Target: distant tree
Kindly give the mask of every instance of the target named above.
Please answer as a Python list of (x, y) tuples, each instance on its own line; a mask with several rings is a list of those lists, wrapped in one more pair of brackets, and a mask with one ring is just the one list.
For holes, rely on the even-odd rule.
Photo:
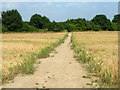
[(87, 29), (87, 27), (85, 26), (80, 27), (82, 28), (82, 31), (86, 31)]
[(97, 15), (90, 21), (94, 22), (95, 25), (99, 25), (103, 30), (111, 30), (112, 27), (111, 22), (108, 18), (107, 20), (107, 17), (104, 15)]
[(118, 27), (117, 31), (120, 31), (120, 25), (116, 26)]
[(58, 24), (57, 22), (58, 30), (59, 32), (60, 30), (60, 32), (65, 30), (65, 27), (63, 22), (59, 22)]
[(2, 32), (4, 33), (5, 32), (9, 32), (7, 28), (7, 26), (6, 28), (3, 24), (2, 27)]
[(116, 14), (118, 15), (114, 15), (114, 17), (112, 21), (113, 22), (119, 24), (120, 24), (120, 14)]
[(66, 23), (65, 25), (65, 29), (69, 32), (73, 31), (74, 29), (75, 31), (75, 26), (72, 24), (70, 24)]
[(81, 25), (79, 24), (75, 24), (75, 30), (82, 31)]
[(48, 24), (48, 31), (53, 31), (57, 32), (57, 23), (54, 21)]
[(90, 21), (86, 21), (85, 26), (86, 26), (86, 30), (91, 30), (92, 28), (91, 24), (88, 22)]
[(44, 29), (42, 28), (47, 29), (48, 27), (48, 25), (50, 22), (49, 18), (48, 18), (45, 16), (42, 17), (42, 16), (38, 14), (34, 14), (31, 18), (30, 21), (30, 25), (32, 25), (37, 28), (40, 29)]
[(71, 27), (75, 29), (73, 30), (80, 30), (80, 31), (84, 30), (85, 32), (86, 29), (90, 29), (92, 27), (88, 24), (90, 23), (86, 23), (88, 22), (84, 19), (80, 18), (76, 19), (71, 19), (66, 21), (65, 23), (71, 24), (72, 26)]
[(2, 30), (2, 21), (0, 17), (0, 34)]
[(38, 32), (39, 30), (33, 26), (28, 23), (30, 22), (23, 22), (23, 27), (20, 29), (18, 29), (18, 32)]
[(113, 31), (117, 31), (118, 29), (118, 24), (116, 23), (112, 23), (112, 29)]
[(42, 19), (43, 27), (41, 28), (47, 29), (48, 27), (48, 25), (50, 22), (49, 18), (48, 18), (45, 16), (43, 16)]
[(2, 19), (0, 17), (0, 23), (2, 23)]
[(22, 21), (22, 17), (21, 16), (17, 10), (10, 10), (5, 12), (4, 10), (2, 13), (2, 24), (7, 28), (8, 28), (9, 31), (17, 31), (17, 29), (20, 29), (23, 25)]
[(42, 18), (42, 16), (38, 14), (34, 14), (31, 18), (30, 21), (30, 25), (32, 25), (37, 28), (40, 29), (42, 29), (43, 25)]
[(96, 31), (100, 31), (101, 29), (102, 28), (98, 25), (94, 25), (93, 30)]

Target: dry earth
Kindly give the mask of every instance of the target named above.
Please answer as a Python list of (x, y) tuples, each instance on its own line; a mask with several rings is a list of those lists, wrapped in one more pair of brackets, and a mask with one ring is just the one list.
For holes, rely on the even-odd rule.
[(70, 32), (68, 37), (63, 44), (59, 46), (55, 49), (56, 51), (54, 53), (52, 52), (50, 57), (38, 60), (36, 60), (41, 62), (42, 63), (38, 64), (36, 71), (35, 70), (34, 74), (21, 76), (21, 75), (16, 76), (14, 80), (15, 81), (12, 81), (8, 84), (1, 86), (4, 88), (38, 88), (36, 87), (41, 88), (90, 88), (94, 87), (90, 85), (86, 85), (86, 84), (91, 82), (92, 80), (88, 78), (84, 78), (82, 77), (88, 74), (86, 70), (82, 66), (73, 56), (73, 50), (70, 49), (70, 46), (71, 34)]

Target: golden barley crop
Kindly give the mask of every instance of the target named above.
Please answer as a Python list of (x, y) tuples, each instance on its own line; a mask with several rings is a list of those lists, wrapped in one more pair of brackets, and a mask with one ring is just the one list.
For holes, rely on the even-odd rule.
[[(92, 68), (98, 70), (96, 71), (98, 75), (99, 75), (102, 80), (103, 78), (103, 83), (105, 82), (109, 83), (108, 82), (116, 85), (118, 80), (118, 32), (116, 31), (103, 31), (99, 32), (75, 32), (73, 33), (73, 37), (75, 41), (75, 42), (79, 43), (75, 46), (78, 47), (82, 47), (80, 46), (84, 47), (85, 50), (87, 54), (92, 54), (94, 58), (93, 59), (92, 61), (91, 59), (88, 65), (93, 65), (93, 67), (98, 67), (96, 68)], [(93, 64), (94, 62), (94, 66)]]
[(14, 33), (2, 34), (2, 76), (3, 80), (9, 77), (10, 75), (11, 77), (11, 71), (10, 71), (11, 69), (9, 68), (20, 65), (24, 62), (26, 56), (29, 56), (30, 53), (34, 53), (38, 54), (40, 51), (49, 46), (52, 46), (53, 43), (57, 43), (63, 38), (66, 33), (62, 32), (64, 33)]

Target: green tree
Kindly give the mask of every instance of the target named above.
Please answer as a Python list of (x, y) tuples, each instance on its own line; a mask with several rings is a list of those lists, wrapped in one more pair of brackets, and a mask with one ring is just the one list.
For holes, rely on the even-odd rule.
[(118, 29), (118, 24), (116, 23), (112, 23), (112, 29), (113, 31), (117, 31)]
[(22, 21), (22, 17), (21, 16), (17, 10), (10, 10), (5, 12), (4, 10), (2, 13), (2, 24), (7, 28), (8, 28), (9, 31), (17, 31), (17, 29), (20, 29), (23, 25)]
[(2, 26), (2, 32), (4, 33), (5, 32), (9, 32), (7, 28), (8, 27), (3, 26), (5, 25), (0, 25)]
[(49, 18), (48, 18), (45, 16), (42, 17), (42, 21), (43, 27), (41, 28), (47, 29), (48, 27), (48, 25), (50, 22)]
[(31, 18), (30, 21), (30, 25), (32, 25), (37, 28), (40, 29), (44, 28), (43, 27), (42, 16), (38, 14), (34, 14)]
[(103, 30), (111, 30), (112, 27), (111, 22), (108, 18), (107, 20), (107, 17), (104, 15), (97, 15), (90, 21), (94, 22), (95, 25), (99, 25)]
[(79, 24), (75, 24), (75, 30), (82, 31), (81, 25)]
[(120, 25), (116, 26), (118, 27), (118, 30), (116, 31), (120, 31)]
[(59, 22), (58, 24), (57, 22), (58, 31), (60, 31), (60, 32), (65, 30), (65, 28), (63, 22)]
[(53, 31), (57, 32), (57, 24), (54, 20), (53, 22), (49, 23), (48, 27), (48, 31)]
[(102, 28), (98, 25), (94, 25), (93, 30), (96, 31), (100, 31), (101, 29)]
[(86, 26), (86, 30), (91, 30), (92, 28), (91, 24), (88, 22), (90, 21), (86, 21), (85, 26)]
[(45, 16), (42, 17), (42, 16), (38, 14), (34, 14), (31, 18), (30, 21), (30, 25), (32, 25), (37, 28), (40, 29), (44, 29), (42, 28), (47, 29), (48, 27), (48, 25), (50, 22), (49, 18), (48, 18)]
[(0, 23), (2, 23), (2, 19), (0, 17)]
[(18, 32), (38, 32), (39, 30), (33, 26), (28, 23), (30, 22), (23, 22), (23, 27), (20, 29), (18, 29)]
[(112, 21), (113, 22), (119, 24), (120, 24), (120, 14), (116, 14), (118, 15), (114, 15), (114, 17)]
[(69, 32), (73, 31), (74, 29), (75, 31), (75, 26), (72, 24), (70, 24), (66, 23), (65, 25), (65, 29)]

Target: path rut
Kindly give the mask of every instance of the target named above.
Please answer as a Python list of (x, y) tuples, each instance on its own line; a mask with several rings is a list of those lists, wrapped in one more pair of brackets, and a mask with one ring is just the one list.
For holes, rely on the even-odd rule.
[(37, 88), (35, 87), (40, 88), (89, 88), (94, 87), (90, 85), (86, 85), (86, 84), (91, 82), (91, 79), (85, 78), (83, 78), (83, 76), (87, 75), (87, 71), (82, 66), (73, 56), (74, 51), (69, 48), (71, 48), (70, 43), (71, 37), (71, 33), (69, 33), (68, 37), (63, 44), (62, 44), (56, 48), (55, 49), (57, 53), (52, 53), (50, 57), (43, 59), (39, 59), (40, 62), (39, 66), (34, 73), (35, 74), (27, 75), (23, 76), (19, 75), (15, 77), (14, 82), (4, 85), (3, 84), (3, 88)]

